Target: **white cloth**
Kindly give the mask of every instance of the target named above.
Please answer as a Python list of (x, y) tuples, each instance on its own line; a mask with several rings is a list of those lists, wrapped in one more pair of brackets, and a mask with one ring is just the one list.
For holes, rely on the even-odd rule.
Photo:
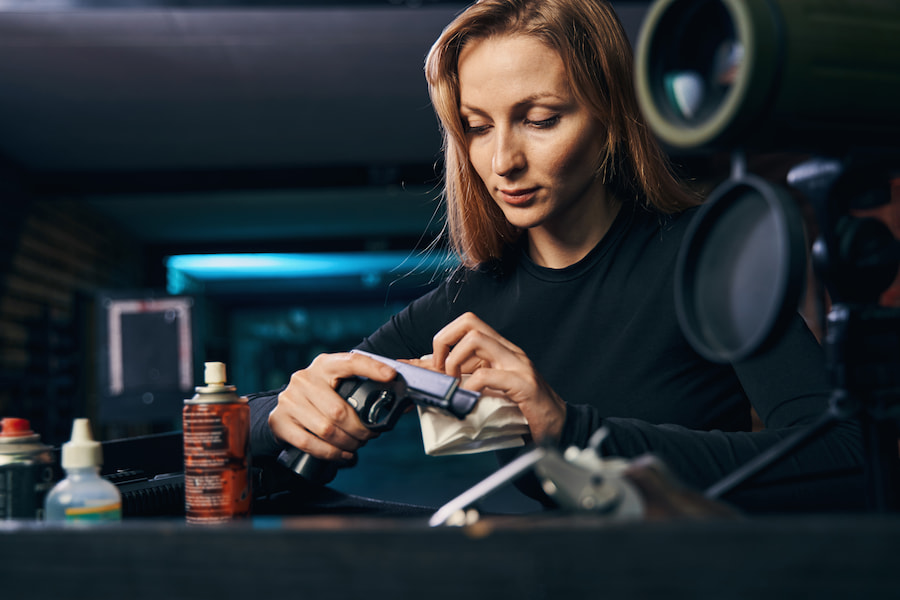
[(426, 454), (435, 456), (476, 453), (525, 445), (523, 435), (530, 433), (527, 422), (517, 405), (513, 402), (502, 398), (487, 396), (481, 396), (472, 411), (462, 420), (438, 408), (417, 406), (420, 420), (424, 447)]

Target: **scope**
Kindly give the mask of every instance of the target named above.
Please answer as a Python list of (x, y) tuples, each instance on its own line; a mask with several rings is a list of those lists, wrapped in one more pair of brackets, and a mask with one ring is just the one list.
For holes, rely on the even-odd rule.
[(840, 155), (855, 147), (896, 147), (900, 138), (900, 3), (896, 0), (659, 0), (650, 6), (642, 27), (636, 51), (636, 86), (639, 102), (650, 127), (670, 151), (729, 150), (737, 147), (769, 151), (784, 150)]

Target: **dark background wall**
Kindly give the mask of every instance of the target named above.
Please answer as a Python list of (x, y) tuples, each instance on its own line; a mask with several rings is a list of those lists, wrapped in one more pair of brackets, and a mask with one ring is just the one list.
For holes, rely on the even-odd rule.
[(0, 415), (29, 418), (47, 440), (58, 443), (69, 435), (72, 418), (93, 413), (97, 407), (92, 405), (95, 364), (95, 321), (93, 311), (94, 296), (99, 290), (107, 288), (131, 289), (142, 284), (141, 248), (100, 215), (85, 209), (75, 200), (48, 200), (34, 197), (14, 183), (13, 178), (1, 179), (4, 210), (0, 234), (4, 240), (0, 259)]

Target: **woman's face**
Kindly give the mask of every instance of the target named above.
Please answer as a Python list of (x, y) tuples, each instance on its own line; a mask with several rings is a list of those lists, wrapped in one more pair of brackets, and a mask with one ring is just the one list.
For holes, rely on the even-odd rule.
[(464, 48), (459, 56), (460, 111), (467, 137), (470, 161), (496, 203), (514, 226), (526, 229), (543, 227), (558, 234), (570, 226), (583, 227), (586, 215), (603, 197), (603, 184), (594, 175), (602, 146), (603, 132), (601, 125), (573, 96), (561, 57), (557, 52), (533, 38), (521, 34), (476, 40)]

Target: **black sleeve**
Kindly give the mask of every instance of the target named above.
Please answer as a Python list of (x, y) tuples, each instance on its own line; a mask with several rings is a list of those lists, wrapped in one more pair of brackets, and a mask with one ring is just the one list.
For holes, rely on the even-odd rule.
[[(601, 448), (607, 456), (635, 457), (647, 453), (657, 455), (686, 483), (703, 491), (784, 438), (805, 431), (822, 418), (829, 406), (830, 388), (820, 347), (799, 319), (773, 347), (733, 367), (766, 429), (756, 432), (698, 431), (675, 425), (655, 425), (640, 420), (602, 416), (594, 408), (584, 405), (569, 405), (561, 445), (585, 445), (592, 432), (604, 425), (610, 431)], [(752, 511), (860, 509), (864, 506), (863, 455), (859, 423), (847, 420), (821, 430), (805, 445), (793, 451), (723, 499)]]
[[(393, 358), (409, 358), (423, 356), (431, 351), (430, 342), (434, 332), (441, 326), (446, 318), (446, 292), (443, 285), (414, 301), (370, 336), (361, 341), (356, 348)], [(277, 406), (278, 395), (284, 388), (248, 395), (251, 412), (251, 450), (255, 456), (276, 456), (285, 446), (276, 440), (268, 424), (268, 414)]]
[(412, 302), (359, 344), (357, 348), (395, 359), (416, 358), (432, 353), (432, 336), (459, 314), (459, 309), (454, 310), (449, 299), (455, 296), (453, 280), (448, 279), (429, 292)]
[(268, 424), (268, 415), (277, 404), (278, 396), (282, 389), (256, 393), (248, 395), (250, 410), (250, 439), (251, 453), (256, 456), (275, 456), (285, 447), (274, 436)]

